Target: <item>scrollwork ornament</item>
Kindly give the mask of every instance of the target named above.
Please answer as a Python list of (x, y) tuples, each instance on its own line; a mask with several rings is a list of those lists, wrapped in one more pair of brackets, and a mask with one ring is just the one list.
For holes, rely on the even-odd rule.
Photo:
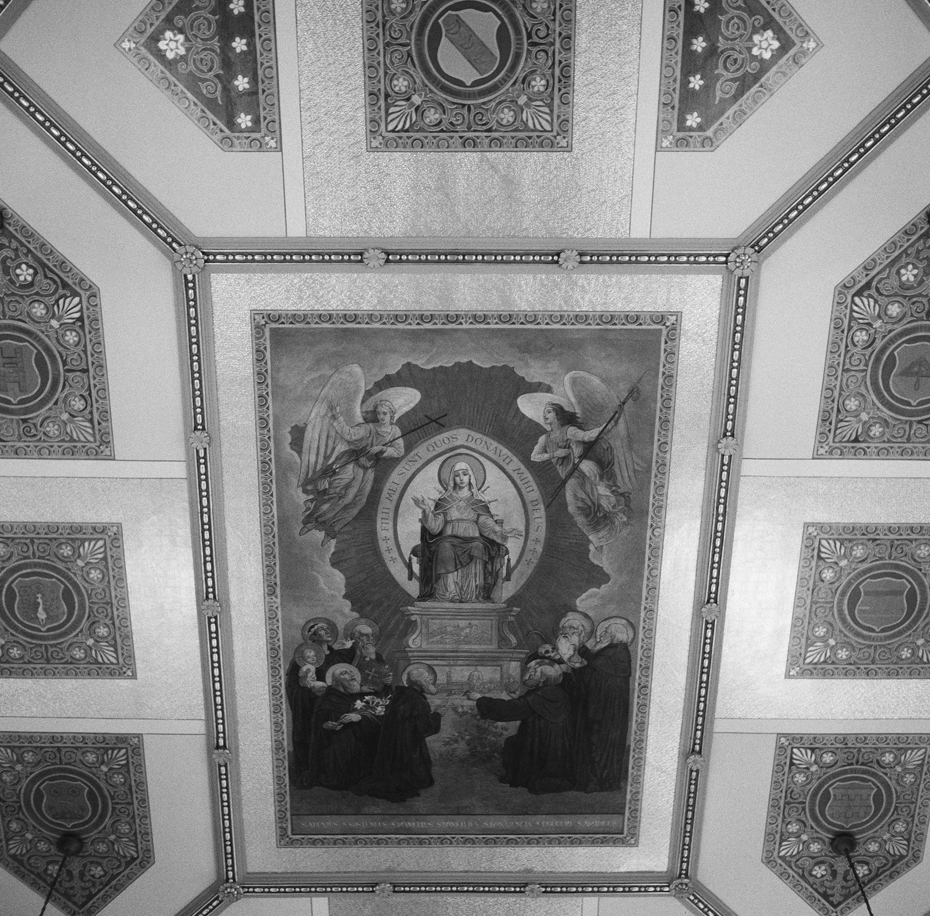
[(244, 895), (244, 890), (240, 884), (233, 882), (228, 882), (221, 885), (218, 890), (217, 894), (220, 900), (224, 901), (235, 902), (242, 899)]
[(691, 880), (687, 878), (681, 877), (673, 880), (670, 884), (670, 891), (676, 899), (686, 899), (692, 894), (693, 888)]
[(741, 246), (734, 249), (727, 258), (727, 268), (737, 277), (748, 277), (754, 272), (758, 263), (758, 253), (752, 248), (748, 246)]
[(203, 254), (199, 249), (191, 245), (184, 245), (177, 249), (173, 257), (176, 269), (186, 276), (198, 275), (204, 267), (205, 261)]

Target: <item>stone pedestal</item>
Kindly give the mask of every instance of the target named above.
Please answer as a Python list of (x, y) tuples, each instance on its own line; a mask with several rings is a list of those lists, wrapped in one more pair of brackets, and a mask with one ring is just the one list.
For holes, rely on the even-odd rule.
[(504, 695), (506, 684), (520, 684), (522, 662), (527, 651), (519, 647), (512, 625), (518, 609), (503, 604), (449, 603), (427, 601), (405, 608), (404, 613), (411, 625), (399, 658), (403, 667), (414, 662), (430, 664), (437, 670), (437, 686), (440, 696), (462, 695), (468, 690), (491, 695)]

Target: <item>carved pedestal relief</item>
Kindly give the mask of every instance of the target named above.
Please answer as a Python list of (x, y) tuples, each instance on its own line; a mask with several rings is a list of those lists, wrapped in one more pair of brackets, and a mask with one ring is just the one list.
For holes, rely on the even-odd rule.
[(921, 214), (838, 285), (835, 292), (815, 457), (922, 458), (930, 456), (930, 234), (925, 215)]
[(136, 735), (67, 735), (0, 733), (0, 864), (44, 897), (62, 860), (54, 845), (63, 832), (77, 833), (84, 843), (82, 853), (67, 860), (51, 900), (54, 906), (71, 916), (91, 916), (102, 909), (155, 862), (141, 737)]
[(570, 150), (575, 10), (572, 0), (364, 0), (364, 31), (368, 150)]
[(0, 677), (135, 677), (135, 667), (130, 626), (121, 526), (113, 524), (48, 524), (0, 523)]
[(116, 45), (168, 98), (223, 149), (230, 151), (262, 151), (279, 149), (278, 101), (272, 0), (152, 0)]
[(19, 216), (0, 202), (0, 457), (113, 457), (113, 452), (98, 289), (47, 242), (22, 221)]
[(834, 855), (829, 845), (831, 838), (842, 831), (852, 833), (859, 843), (852, 859), (869, 898), (921, 861), (930, 806), (930, 769), (927, 764), (928, 736), (886, 735), (783, 736), (778, 737), (762, 861), (816, 911), (826, 916), (841, 916), (861, 906), (862, 900), (846, 860)]
[(713, 150), (724, 140), (810, 58), (821, 44), (786, 0), (666, 0), (666, 10), (658, 148), (664, 150)]
[(790, 677), (926, 677), (930, 672), (930, 525), (810, 524), (805, 525), (786, 676)]

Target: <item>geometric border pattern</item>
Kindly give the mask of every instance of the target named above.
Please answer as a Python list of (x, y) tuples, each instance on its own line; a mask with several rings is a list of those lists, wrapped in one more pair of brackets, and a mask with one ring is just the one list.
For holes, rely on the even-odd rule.
[(0, 200), (0, 457), (83, 458), (113, 458), (109, 401), (98, 288)]
[[(930, 584), (930, 525), (820, 524), (805, 524), (788, 657), (786, 677), (869, 678), (927, 677), (930, 673)], [(863, 607), (871, 619), (864, 626), (858, 615)], [(873, 594), (882, 603), (867, 605), (867, 591)]]
[[(657, 149), (673, 151), (707, 151), (715, 149), (821, 48), (820, 42), (786, 0), (666, 0)], [(723, 9), (710, 9), (719, 2)]]
[[(930, 457), (930, 402), (927, 397), (927, 383), (930, 379), (930, 297), (930, 227), (923, 211), (841, 282), (835, 290), (814, 458), (857, 458), (910, 459)], [(898, 356), (911, 347), (915, 351), (898, 365)], [(902, 396), (902, 379), (906, 379), (908, 391)], [(924, 396), (915, 400), (918, 389)]]
[[(264, 572), (269, 659), (278, 846), (460, 845), (543, 845), (628, 846), (637, 843), (644, 772), (653, 646), (658, 599), (658, 577), (661, 561), (679, 334), (679, 315), (666, 313), (478, 312), (381, 311), (353, 312), (252, 312), (252, 338), (255, 373)], [(370, 835), (294, 836), (290, 831), (283, 655), (277, 564), (278, 551), (271, 412), (270, 329), (279, 327), (336, 328), (369, 327), (437, 328), (441, 327), (605, 329), (610, 328), (650, 328), (662, 330), (652, 492), (650, 499), (638, 665), (632, 713), (630, 771), (623, 835), (542, 835), (530, 837), (515, 835)]]
[(54, 845), (61, 832), (76, 832), (85, 843), (81, 853), (67, 861), (52, 898), (56, 907), (72, 916), (92, 916), (111, 902), (155, 862), (143, 750), (143, 739), (140, 735), (54, 734), (0, 733), (0, 864), (44, 898), (62, 860)]
[(846, 831), (854, 833), (859, 844), (853, 855), (856, 870), (869, 898), (915, 866), (922, 858), (930, 809), (929, 735), (862, 735), (836, 734), (832, 735), (779, 735), (773, 771), (762, 861), (821, 916), (843, 916), (861, 905), (859, 890), (844, 858), (833, 853), (828, 843), (835, 834)]
[[(152, 0), (121, 37), (115, 46), (161, 91), (224, 151), (278, 151), (280, 143), (273, 0)], [(255, 7), (252, 15), (245, 15), (247, 1)]]
[[(118, 524), (76, 524), (0, 523), (0, 677), (57, 677), (134, 678), (136, 674), (125, 573), (122, 527)], [(45, 599), (40, 619), (31, 619), (35, 607), (27, 600), (22, 608), (20, 603), (31, 595), (35, 599)], [(35, 587), (40, 582), (46, 583), (45, 589)], [(74, 619), (68, 620), (69, 609)]]
[[(477, 0), (459, 7), (459, 12), (445, 13), (449, 0), (363, 0), (368, 151), (518, 150), (567, 152), (571, 151), (575, 0), (527, 0), (500, 4), (500, 0)], [(445, 34), (443, 21), (454, 16), (468, 36), (470, 47), (482, 50), (474, 66), (489, 73), (466, 86), (446, 72), (440, 52), (448, 40), (442, 37), (438, 52), (426, 37), (435, 32)], [(498, 31), (510, 36), (504, 50), (495, 39), (479, 38), (465, 20), (470, 15), (498, 22)], [(473, 88), (487, 81), (485, 89)]]

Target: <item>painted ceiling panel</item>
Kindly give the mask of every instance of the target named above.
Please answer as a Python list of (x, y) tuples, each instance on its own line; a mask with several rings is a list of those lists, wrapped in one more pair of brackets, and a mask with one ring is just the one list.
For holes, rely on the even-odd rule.
[[(652, 236), (663, 238), (702, 237), (735, 237), (745, 230), (898, 85), (930, 54), (930, 34), (907, 4), (848, 3), (843, 0), (800, 0), (792, 5), (822, 43), (817, 53), (714, 151), (657, 152), (656, 156)], [(745, 163), (766, 162), (763, 169), (747, 168)]]
[[(332, 0), (299, 6), (298, 27), (307, 225), (309, 236), (414, 236), (467, 237), (628, 236), (629, 226), (639, 49), (639, 0), (585, 3), (565, 23), (575, 22), (571, 146), (542, 152), (518, 149), (501, 152), (366, 149), (364, 34), (356, 7)], [(549, 93), (554, 76), (525, 72), (526, 81), (538, 78), (548, 84), (537, 93), (528, 88), (528, 103)], [(516, 121), (504, 112), (505, 124), (495, 121), (505, 136)], [(426, 118), (439, 109), (425, 95)], [(397, 19), (406, 23), (413, 14), (405, 6)], [(547, 18), (555, 17), (555, 4), (543, 4)], [(393, 79), (415, 80), (412, 69), (410, 77), (398, 72)], [(506, 111), (517, 112), (517, 97)], [(422, 130), (431, 135), (436, 128), (426, 124)]]
[(117, 46), (145, 4), (131, 0), (88, 6), (81, 17), (70, 16), (71, 5), (60, 0), (40, 0), (30, 4), (0, 42), (0, 48), (138, 181), (192, 231), (204, 236), (281, 235), (285, 234), (280, 153), (224, 152), (131, 63)]
[(130, 718), (203, 719), (203, 707), (189, 533), (187, 526), (186, 484), (180, 480), (85, 480), (78, 492), (67, 478), (6, 477), (0, 490), (0, 515), (5, 522), (112, 523), (121, 524), (129, 611), (137, 678), (119, 680), (119, 687), (105, 679), (44, 678), (5, 679), (2, 688), (11, 708), (19, 709), (21, 715)]
[[(5, 157), (0, 183), (0, 197), (100, 289), (100, 314), (113, 435), (113, 456), (118, 460), (181, 461), (184, 457), (180, 370), (173, 296), (174, 270), (163, 254), (142, 234), (129, 229), (123, 217), (6, 108), (0, 109), (0, 131), (13, 154)], [(145, 341), (144, 358), (140, 358), (139, 341)]]
[[(819, 480), (768, 477), (742, 479), (736, 525), (717, 713), (721, 718), (919, 718), (924, 714), (930, 690), (926, 677), (874, 680), (882, 674), (868, 665), (872, 646), (887, 645), (880, 626), (870, 628), (854, 619), (857, 608), (865, 613), (869, 594), (847, 596), (841, 584), (859, 572), (847, 573), (845, 538), (837, 545), (842, 552), (835, 563), (821, 562), (814, 569), (805, 561), (802, 581), (798, 584), (806, 524), (856, 523), (859, 535), (848, 540), (889, 554), (888, 561), (873, 553), (861, 566), (891, 561), (888, 532), (862, 526), (870, 524), (919, 524), (925, 520), (926, 499), (930, 497), (930, 483), (926, 480), (862, 480), (851, 478), (824, 478)], [(844, 657), (837, 659), (833, 653), (820, 659), (856, 669), (871, 676), (853, 679), (787, 677), (792, 621), (810, 606), (809, 595), (816, 586), (817, 604), (836, 602), (837, 614), (822, 622), (830, 631), (805, 639), (805, 657), (820, 658), (812, 647), (821, 642), (829, 650), (840, 649)], [(924, 638), (925, 621), (914, 621), (907, 642), (913, 656), (918, 653), (917, 639)], [(921, 562), (910, 555), (900, 568), (921, 580)], [(841, 583), (836, 589), (827, 588), (835, 578)], [(902, 645), (900, 640), (892, 641), (896, 651)], [(814, 548), (810, 542), (805, 557)]]

